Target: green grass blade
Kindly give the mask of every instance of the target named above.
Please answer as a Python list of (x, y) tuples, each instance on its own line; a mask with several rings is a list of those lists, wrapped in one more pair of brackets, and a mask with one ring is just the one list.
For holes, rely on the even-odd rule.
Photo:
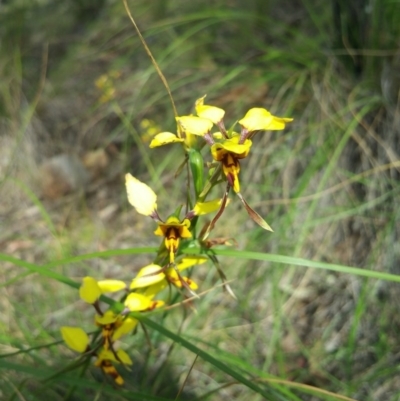
[[(396, 282), (400, 282), (400, 276), (392, 274), (365, 269), (342, 265), (315, 261), (301, 258), (272, 254), (258, 252), (246, 251), (230, 250), (214, 249), (213, 252), (216, 255), (231, 257), (238, 259), (243, 259), (256, 260), (268, 262), (272, 262), (281, 264), (294, 265), (319, 269), (323, 269), (343, 273), (384, 280)], [(192, 248), (183, 250), (184, 253), (191, 254), (199, 254), (203, 251), (199, 249)]]

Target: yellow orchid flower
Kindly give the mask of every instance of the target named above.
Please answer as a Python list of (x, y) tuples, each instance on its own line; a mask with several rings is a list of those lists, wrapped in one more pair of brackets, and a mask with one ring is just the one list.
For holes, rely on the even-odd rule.
[[(125, 382), (112, 363), (127, 365), (132, 365), (132, 361), (128, 354), (124, 350), (120, 349), (116, 351), (108, 345), (101, 349), (100, 353), (98, 355), (94, 354), (97, 358), (94, 365), (101, 368), (104, 372), (112, 377), (118, 385), (122, 385)], [(89, 350), (89, 337), (80, 327), (71, 327), (63, 326), (61, 329), (63, 339), (68, 347), (75, 351), (83, 353)], [(130, 321), (135, 319), (126, 318), (127, 324), (130, 327), (128, 331), (126, 325), (122, 334), (127, 333), (133, 329), (132, 324)]]
[(176, 121), (180, 128), (179, 132), (183, 134), (182, 138), (178, 132), (178, 135), (170, 132), (161, 132), (154, 137), (150, 144), (150, 148), (153, 148), (166, 145), (173, 143), (180, 143), (184, 142), (189, 149), (193, 141), (192, 136), (201, 136), (207, 138), (213, 126), (213, 124), (218, 125), (222, 124), (222, 129), (223, 127), (222, 120), (224, 116), (225, 112), (223, 109), (213, 106), (204, 104), (205, 95), (203, 97), (196, 100), (195, 105), (197, 116), (189, 115), (176, 117)]
[(221, 163), (223, 172), (226, 177), (228, 184), (227, 189), (221, 201), (221, 206), (219, 211), (210, 224), (204, 235), (203, 240), (205, 240), (214, 226), (216, 222), (222, 214), (228, 201), (228, 196), (230, 188), (232, 188), (238, 196), (250, 217), (265, 230), (272, 231), (271, 227), (266, 222), (260, 215), (251, 208), (245, 200), (240, 192), (240, 183), (239, 179), (240, 167), (240, 159), (246, 158), (249, 153), (253, 142), (249, 139), (245, 139), (240, 135), (233, 132), (231, 137), (220, 142), (214, 143), (211, 147), (211, 153), (214, 160)]
[(174, 216), (170, 216), (165, 223), (163, 222), (159, 222), (159, 227), (155, 230), (154, 234), (158, 236), (164, 236), (165, 240), (165, 246), (169, 252), (170, 258), (170, 263), (174, 263), (174, 256), (178, 249), (181, 238), (191, 238), (192, 236), (191, 232), (189, 231), (190, 223), (189, 219), (185, 219), (181, 222), (178, 218)]
[(129, 356), (124, 350), (120, 349), (115, 352), (108, 350), (103, 349), (99, 354), (96, 360), (94, 365), (101, 368), (105, 374), (109, 375), (114, 379), (115, 383), (119, 385), (123, 385), (124, 381), (122, 377), (116, 369), (112, 363), (121, 363), (124, 365), (132, 365), (133, 363)]
[(97, 326), (101, 327), (103, 342), (104, 349), (108, 350), (108, 349), (112, 348), (113, 340), (112, 342), (112, 337), (114, 330), (122, 324), (123, 317), (117, 314), (110, 310), (108, 310), (102, 315), (95, 315), (95, 322)]
[[(221, 208), (210, 224), (205, 233), (204, 241), (221, 215), (226, 205), (230, 188), (234, 190), (243, 204), (249, 216), (265, 230), (272, 231), (271, 227), (266, 222), (260, 215), (251, 208), (245, 200), (240, 192), (240, 183), (239, 178), (240, 168), (240, 164), (239, 160), (248, 156), (252, 143), (251, 138), (255, 131), (262, 130), (284, 130), (286, 122), (291, 122), (293, 118), (283, 118), (274, 116), (267, 110), (263, 108), (251, 108), (239, 122), (242, 127), (240, 135), (234, 132), (230, 133), (225, 131), (222, 120), (218, 125), (222, 131), (213, 134), (206, 139), (211, 145), (211, 152), (214, 160), (220, 162), (225, 176), (228, 182), (228, 185), (221, 203)], [(222, 141), (216, 143), (214, 139)]]
[(122, 336), (131, 332), (138, 323), (139, 322), (135, 319), (117, 314), (110, 310), (108, 310), (102, 315), (95, 315), (95, 322), (97, 326), (101, 327), (103, 340), (103, 345), (105, 349), (111, 349), (114, 342)]
[(211, 152), (214, 160), (221, 162), (224, 173), (229, 183), (236, 193), (240, 192), (239, 174), (240, 170), (240, 166), (239, 159), (245, 158), (249, 153), (252, 144), (252, 140), (246, 139), (241, 145), (239, 135), (236, 135), (220, 143), (215, 143), (211, 148)]
[[(201, 136), (211, 145), (214, 143), (213, 136), (217, 139), (225, 138), (229, 139), (231, 135), (226, 131), (223, 120), (226, 111), (218, 107), (204, 104), (205, 95), (195, 101), (195, 107), (197, 116), (190, 115), (176, 117), (177, 123), (188, 138), (184, 139), (180, 135), (176, 135), (170, 132), (163, 132), (155, 136), (150, 145), (151, 149), (152, 148), (178, 142), (187, 142), (190, 148), (190, 140), (187, 139), (192, 135)], [(293, 118), (279, 117), (272, 115), (266, 108), (251, 108), (239, 122), (242, 127), (240, 143), (243, 143), (246, 139), (250, 139), (255, 131), (264, 130), (284, 130), (286, 123), (293, 121)], [(220, 132), (211, 134), (213, 123), (220, 128)]]
[[(154, 232), (155, 235), (165, 237), (164, 244), (169, 253), (170, 259), (170, 263), (174, 263), (174, 259), (180, 243), (180, 239), (191, 238), (190, 225), (190, 220), (196, 216), (212, 212), (218, 209), (221, 204), (222, 200), (217, 200), (197, 203), (193, 209), (187, 213), (184, 219), (180, 220), (176, 215), (172, 215), (164, 222), (157, 213), (157, 197), (153, 190), (145, 184), (134, 177), (130, 174), (126, 174), (126, 185), (129, 203), (141, 214), (152, 218), (157, 222), (158, 227)], [(244, 148), (248, 145), (242, 145)]]

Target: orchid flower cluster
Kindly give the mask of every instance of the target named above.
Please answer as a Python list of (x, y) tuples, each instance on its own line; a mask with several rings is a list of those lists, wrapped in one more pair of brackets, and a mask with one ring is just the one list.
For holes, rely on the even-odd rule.
[[(263, 108), (251, 108), (239, 122), (240, 132), (236, 132), (233, 127), (227, 131), (223, 120), (225, 113), (224, 109), (204, 104), (205, 95), (195, 102), (196, 115), (176, 116), (177, 133), (161, 132), (154, 137), (150, 144), (150, 149), (177, 142), (182, 145), (185, 154), (184, 163), (189, 163), (192, 184), (187, 195), (186, 208), (183, 218), (181, 214), (183, 205), (179, 205), (175, 211), (165, 219), (160, 218), (157, 207), (157, 195), (149, 186), (128, 173), (125, 177), (128, 201), (139, 214), (151, 218), (156, 224), (155, 235), (163, 238), (157, 254), (152, 263), (140, 269), (129, 284), (119, 280), (97, 280), (92, 277), (85, 277), (80, 288), (80, 298), (94, 307), (95, 311), (94, 324), (98, 328), (90, 337), (82, 328), (65, 326), (61, 328), (62, 337), (69, 348), (82, 354), (82, 358), (95, 358), (94, 364), (119, 385), (123, 384), (124, 380), (116, 368), (117, 364), (128, 368), (132, 361), (126, 351), (118, 347), (121, 337), (137, 331), (137, 326), (141, 324), (136, 313), (148, 313), (167, 306), (171, 299), (171, 289), (174, 288), (185, 296), (191, 295), (197, 297), (198, 284), (190, 277), (181, 275), (185, 269), (211, 261), (216, 268), (226, 289), (233, 294), (214, 254), (206, 251), (214, 245), (231, 245), (228, 238), (208, 238), (211, 232), (227, 206), (230, 189), (238, 196), (250, 218), (265, 230), (272, 231), (269, 225), (246, 201), (241, 192), (239, 176), (241, 167), (240, 161), (249, 156), (252, 145), (252, 139), (257, 132), (269, 130), (283, 130), (292, 119), (273, 116), (269, 111)], [(226, 183), (222, 197), (214, 200), (206, 200), (213, 188), (222, 183)], [(195, 230), (200, 216), (216, 212), (215, 216), (199, 230)], [(188, 255), (184, 252), (192, 243), (200, 247), (199, 255)], [(210, 146), (211, 162), (206, 162), (201, 151), (205, 145)], [(118, 302), (109, 298), (104, 294), (122, 292)], [(104, 310), (102, 300), (107, 300), (108, 310)]]

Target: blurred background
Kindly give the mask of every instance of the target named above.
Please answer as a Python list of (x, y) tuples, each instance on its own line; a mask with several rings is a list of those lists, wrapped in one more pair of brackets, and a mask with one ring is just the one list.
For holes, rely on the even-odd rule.
[[(400, 274), (399, 216), (400, 138), (400, 0), (339, 0), (233, 0), (229, 1), (129, 0), (130, 10), (170, 85), (180, 115), (192, 112), (195, 99), (207, 94), (207, 103), (226, 109), (225, 124), (229, 125), (242, 118), (250, 107), (264, 107), (279, 116), (295, 118), (286, 130), (257, 134), (250, 157), (242, 163), (241, 178), (244, 198), (273, 226), (274, 234), (266, 233), (249, 220), (238, 199), (233, 199), (215, 231), (215, 237), (233, 237), (240, 249), (297, 257)], [(152, 136), (161, 131), (175, 131), (173, 112), (166, 92), (127, 15), (121, 0), (0, 0), (0, 252), (40, 266), (54, 260), (102, 250), (158, 245), (152, 222), (136, 214), (127, 203), (123, 178), (127, 171), (150, 184), (158, 194), (161, 215), (168, 215), (184, 200), (185, 178), (173, 179), (183, 157), (179, 147), (147, 148)], [(400, 399), (399, 284), (321, 270), (261, 262), (219, 258), (238, 300), (234, 300), (219, 286), (195, 303), (197, 313), (183, 308), (170, 313), (163, 324), (174, 332), (181, 328), (188, 339), (213, 351), (233, 364), (244, 361), (258, 371), (333, 391), (361, 401), (395, 401)], [(91, 325), (92, 311), (79, 301), (75, 290), (40, 275), (34, 275), (3, 260), (0, 270), (0, 353), (5, 355), (58, 341), (60, 325)], [(0, 359), (0, 399), (66, 399), (68, 382), (42, 382), (55, 369), (60, 369), (74, 357), (64, 346), (46, 347)], [(142, 333), (131, 340), (135, 369), (128, 374), (130, 388), (173, 399), (187, 375), (195, 355), (151, 332), (152, 348), (148, 348)], [(235, 384), (220, 388), (229, 378), (199, 359), (190, 373), (182, 400), (208, 395), (208, 399), (262, 399), (246, 388)], [(92, 260), (55, 267), (54, 270), (77, 280), (86, 275), (128, 280), (152, 258), (152, 254)], [(132, 393), (100, 387), (89, 377), (69, 399), (109, 399), (111, 393), (123, 399), (134, 399)], [(208, 266), (198, 266), (193, 275), (203, 291), (219, 284), (215, 271)], [(299, 394), (297, 399), (318, 400), (316, 396)]]

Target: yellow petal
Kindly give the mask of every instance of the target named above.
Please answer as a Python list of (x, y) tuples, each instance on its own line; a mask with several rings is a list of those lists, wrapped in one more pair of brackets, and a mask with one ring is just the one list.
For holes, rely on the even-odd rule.
[(95, 364), (95, 366), (100, 366), (102, 362), (106, 360), (109, 361), (117, 362), (118, 363), (117, 359), (116, 359), (113, 351), (106, 349), (103, 348), (98, 355)]
[(152, 309), (154, 309), (159, 308), (165, 305), (165, 302), (162, 300), (155, 300), (154, 302), (153, 300)]
[(197, 290), (198, 288), (198, 287), (197, 283), (187, 277), (183, 277), (183, 279), (188, 285), (191, 290)]
[(213, 123), (211, 120), (194, 116), (184, 116), (176, 118), (177, 122), (179, 123), (186, 133), (192, 134), (194, 135), (203, 136), (207, 133), (212, 129)]
[(86, 302), (92, 304), (96, 302), (96, 301), (100, 296), (102, 292), (97, 282), (94, 278), (90, 277), (85, 277), (79, 290), (80, 298)]
[(181, 284), (180, 281), (179, 276), (175, 268), (173, 267), (169, 268), (168, 268), (165, 273), (169, 281), (174, 283), (175, 285), (177, 281), (178, 282)]
[(154, 232), (155, 235), (158, 236), (164, 236), (164, 233), (161, 226), (158, 226), (158, 227)]
[(274, 116), (267, 110), (263, 108), (253, 108), (248, 111), (243, 119), (239, 120), (239, 123), (250, 132), (258, 130), (283, 130), (285, 127), (285, 123), (290, 122), (294, 119), (290, 118), (282, 118)]
[(96, 313), (95, 318), (95, 323), (101, 326), (110, 324), (114, 323), (119, 319), (117, 318), (121, 318), (120, 315), (115, 314), (113, 311), (109, 310), (105, 312), (103, 316), (97, 315)]
[(80, 353), (85, 352), (89, 344), (89, 338), (85, 331), (78, 327), (72, 327), (64, 326), (60, 328), (62, 337), (67, 346), (71, 349)]
[(137, 275), (132, 281), (130, 287), (131, 291), (133, 289), (145, 287), (156, 284), (157, 283), (165, 278), (164, 272), (161, 272), (162, 268), (161, 266), (155, 264), (151, 264), (144, 267), (139, 271)]
[(196, 203), (194, 208), (193, 210), (194, 214), (198, 216), (214, 212), (220, 208), (222, 202), (221, 198), (216, 200), (204, 202), (200, 202)]
[(183, 222), (183, 224), (179, 231), (180, 237), (183, 238), (191, 238), (192, 236), (192, 235), (189, 229), (190, 225), (190, 220), (188, 219), (184, 219)]
[(124, 350), (120, 349), (116, 352), (119, 361), (123, 364), (126, 365), (132, 365), (133, 363), (131, 359), (127, 353)]
[(225, 114), (225, 112), (223, 109), (213, 106), (208, 105), (204, 105), (204, 99), (206, 96), (201, 97), (203, 98), (197, 99), (197, 100), (195, 104), (196, 112), (199, 117), (204, 118), (211, 120), (214, 124), (218, 124), (223, 118)]
[(148, 287), (143, 291), (143, 295), (144, 295), (150, 299), (152, 299), (168, 285), (166, 280), (165, 279), (155, 284)]
[(187, 256), (182, 259), (177, 265), (177, 270), (181, 271), (195, 265), (199, 265), (207, 262), (209, 258), (193, 255), (195, 256)]
[(173, 143), (180, 142), (184, 142), (184, 139), (178, 137), (174, 134), (169, 132), (163, 132), (156, 135), (151, 142), (149, 146), (151, 148), (153, 148)]
[(168, 277), (168, 280), (174, 285), (179, 288), (183, 288), (182, 280), (185, 281), (190, 289), (195, 290), (198, 288), (198, 285), (192, 280), (187, 277), (180, 277), (174, 268), (169, 268), (166, 273)]
[(136, 293), (132, 293), (127, 296), (127, 297), (124, 303), (125, 306), (131, 311), (142, 311), (147, 309), (152, 305), (152, 301), (147, 297), (141, 294)]
[(151, 188), (128, 173), (125, 175), (126, 181), (126, 186), (128, 198), (129, 203), (135, 208), (138, 213), (146, 216), (150, 216), (157, 208), (157, 196)]
[(227, 153), (230, 153), (234, 155), (235, 159), (241, 159), (247, 157), (250, 151), (252, 145), (252, 141), (248, 139), (245, 140), (243, 144), (239, 144), (240, 136), (236, 135), (231, 138), (223, 141), (224, 142), (219, 142), (212, 145), (211, 148), (212, 157), (217, 161), (223, 161)]
[(238, 144), (237, 141), (236, 137), (234, 137), (220, 144), (225, 150), (231, 153), (233, 153), (237, 155), (241, 155), (243, 154), (247, 155), (252, 145), (252, 141), (248, 139), (247, 138), (243, 144)]
[(115, 330), (112, 336), (112, 341), (116, 341), (117, 340), (124, 335), (128, 334), (133, 331), (133, 329), (137, 326), (138, 322), (139, 321), (133, 318), (128, 317), (123, 321), (122, 325)]
[(178, 218), (176, 216), (172, 215), (168, 217), (165, 223), (167, 225), (176, 226), (180, 226), (178, 225), (182, 224)]
[(109, 292), (116, 292), (122, 290), (126, 288), (126, 284), (122, 281), (118, 280), (110, 279), (108, 280), (104, 280), (98, 281), (98, 284), (102, 292), (102, 293)]

